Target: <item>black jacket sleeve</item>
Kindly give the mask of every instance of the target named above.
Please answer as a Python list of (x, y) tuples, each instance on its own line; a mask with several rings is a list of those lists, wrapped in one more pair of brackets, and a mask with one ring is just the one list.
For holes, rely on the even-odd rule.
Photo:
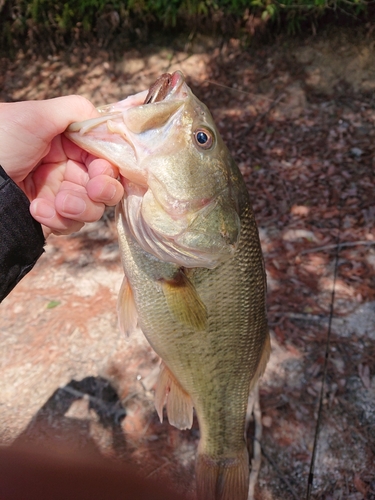
[(43, 252), (43, 247), (45, 242), (41, 226), (31, 215), (29, 209), (30, 204), (28, 199), (21, 189), (14, 183), (0, 165), (0, 303), (23, 277), (30, 271)]

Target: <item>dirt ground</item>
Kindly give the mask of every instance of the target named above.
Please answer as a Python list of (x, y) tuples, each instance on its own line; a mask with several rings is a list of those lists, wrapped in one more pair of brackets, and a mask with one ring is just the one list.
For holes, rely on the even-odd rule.
[[(182, 69), (197, 96), (208, 105), (227, 144), (242, 171), (251, 195), (260, 233), (268, 277), (268, 310), (272, 341), (272, 356), (260, 388), (263, 428), (263, 460), (256, 492), (257, 500), (284, 500), (305, 498), (316, 425), (331, 305), (333, 300), (333, 316), (321, 430), (319, 436), (312, 496), (315, 500), (375, 499), (375, 164), (375, 39), (370, 30), (359, 32), (340, 30), (294, 41), (284, 38), (268, 44), (244, 47), (235, 39), (225, 41), (199, 37), (174, 40), (164, 45), (130, 48), (119, 58), (99, 48), (89, 47), (47, 57), (18, 55), (16, 61), (0, 60), (0, 101), (49, 98), (79, 92), (100, 106), (147, 88), (162, 72)], [(153, 406), (153, 389), (159, 361), (139, 331), (126, 341), (117, 329), (116, 300), (122, 277), (113, 211), (108, 209), (103, 219), (68, 237), (50, 237), (44, 255), (33, 270), (0, 306), (0, 406), (1, 410), (0, 441), (4, 444), (26, 442), (54, 448), (63, 442), (80, 449), (101, 453), (110, 459), (134, 462), (147, 477), (163, 477), (194, 497), (194, 460), (199, 431), (195, 421), (191, 431), (179, 431), (159, 421)], [(332, 291), (336, 266), (335, 296)]]

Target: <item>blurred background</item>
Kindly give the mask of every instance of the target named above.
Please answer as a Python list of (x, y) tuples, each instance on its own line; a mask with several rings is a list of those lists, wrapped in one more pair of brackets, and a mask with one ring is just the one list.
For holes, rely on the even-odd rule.
[[(74, 93), (82, 94), (97, 105), (113, 102), (149, 87), (161, 73), (182, 70), (196, 95), (208, 105), (227, 144), (245, 177), (258, 223), (268, 278), (268, 309), (273, 354), (260, 386), (263, 429), (263, 460), (255, 497), (260, 500), (284, 500), (305, 498), (316, 425), (330, 316), (333, 309), (328, 365), (312, 495), (313, 499), (375, 499), (375, 142), (375, 20), (373, 3), (362, 0), (251, 0), (129, 1), (78, 0), (56, 3), (49, 0), (0, 0), (0, 102), (48, 98)], [(153, 392), (159, 361), (139, 330), (127, 340), (117, 330), (116, 301), (122, 275), (113, 210), (108, 210), (103, 218), (71, 236), (49, 237), (45, 255), (0, 306), (0, 442), (5, 445), (15, 443), (55, 450), (62, 445), (119, 462), (135, 464), (145, 477), (164, 479), (194, 498), (194, 461), (199, 432), (196, 420), (191, 431), (180, 431), (158, 420), (153, 404)]]

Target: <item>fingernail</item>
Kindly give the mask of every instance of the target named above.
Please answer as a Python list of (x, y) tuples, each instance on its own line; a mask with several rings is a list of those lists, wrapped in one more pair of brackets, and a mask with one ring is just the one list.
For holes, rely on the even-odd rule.
[(34, 214), (35, 216), (48, 219), (53, 218), (56, 214), (54, 207), (50, 205), (43, 200), (34, 200), (33, 204), (33, 208)]
[(117, 176), (113, 168), (111, 167), (108, 168), (103, 170), (104, 175), (107, 175), (113, 178), (117, 178), (115, 177)]
[(81, 198), (77, 197), (73, 195), (67, 194), (62, 204), (63, 212), (73, 215), (78, 215), (82, 214), (85, 210), (86, 209), (86, 205), (85, 201)]
[(113, 199), (116, 193), (116, 187), (112, 184), (109, 183), (104, 186), (102, 191), (101, 194), (101, 198), (106, 200), (109, 201)]

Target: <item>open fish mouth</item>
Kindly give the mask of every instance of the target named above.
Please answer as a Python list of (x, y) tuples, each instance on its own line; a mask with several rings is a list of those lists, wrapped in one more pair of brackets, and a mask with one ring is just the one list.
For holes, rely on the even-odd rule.
[[(121, 177), (142, 186), (147, 187), (147, 168), (139, 166), (151, 153), (151, 149), (157, 149), (161, 143), (161, 137), (169, 134), (174, 125), (173, 118), (178, 110), (181, 110), (188, 95), (188, 89), (185, 84), (185, 77), (179, 70), (171, 74), (167, 73), (160, 76), (148, 90), (127, 98), (122, 101), (97, 108), (101, 115), (96, 118), (71, 124), (66, 131), (66, 135), (77, 144), (92, 154), (106, 159), (117, 166), (120, 171)], [(148, 133), (145, 147), (142, 137), (144, 133)], [(162, 129), (168, 121), (169, 126)]]
[[(188, 94), (181, 89), (185, 82), (185, 76), (179, 71), (175, 71), (173, 74), (165, 73), (160, 76), (150, 87), (148, 91), (142, 92), (117, 103), (104, 105), (97, 108), (101, 116), (81, 122), (76, 122), (70, 125), (67, 130), (67, 134), (78, 132), (81, 136), (86, 134), (92, 130), (105, 123), (109, 118), (121, 115), (131, 115), (140, 112), (144, 105), (149, 104), (158, 103), (162, 101), (171, 99), (175, 94), (179, 93), (179, 100), (186, 98)], [(139, 127), (135, 127), (135, 132), (139, 133), (144, 126)], [(142, 116), (137, 119), (142, 121)]]

